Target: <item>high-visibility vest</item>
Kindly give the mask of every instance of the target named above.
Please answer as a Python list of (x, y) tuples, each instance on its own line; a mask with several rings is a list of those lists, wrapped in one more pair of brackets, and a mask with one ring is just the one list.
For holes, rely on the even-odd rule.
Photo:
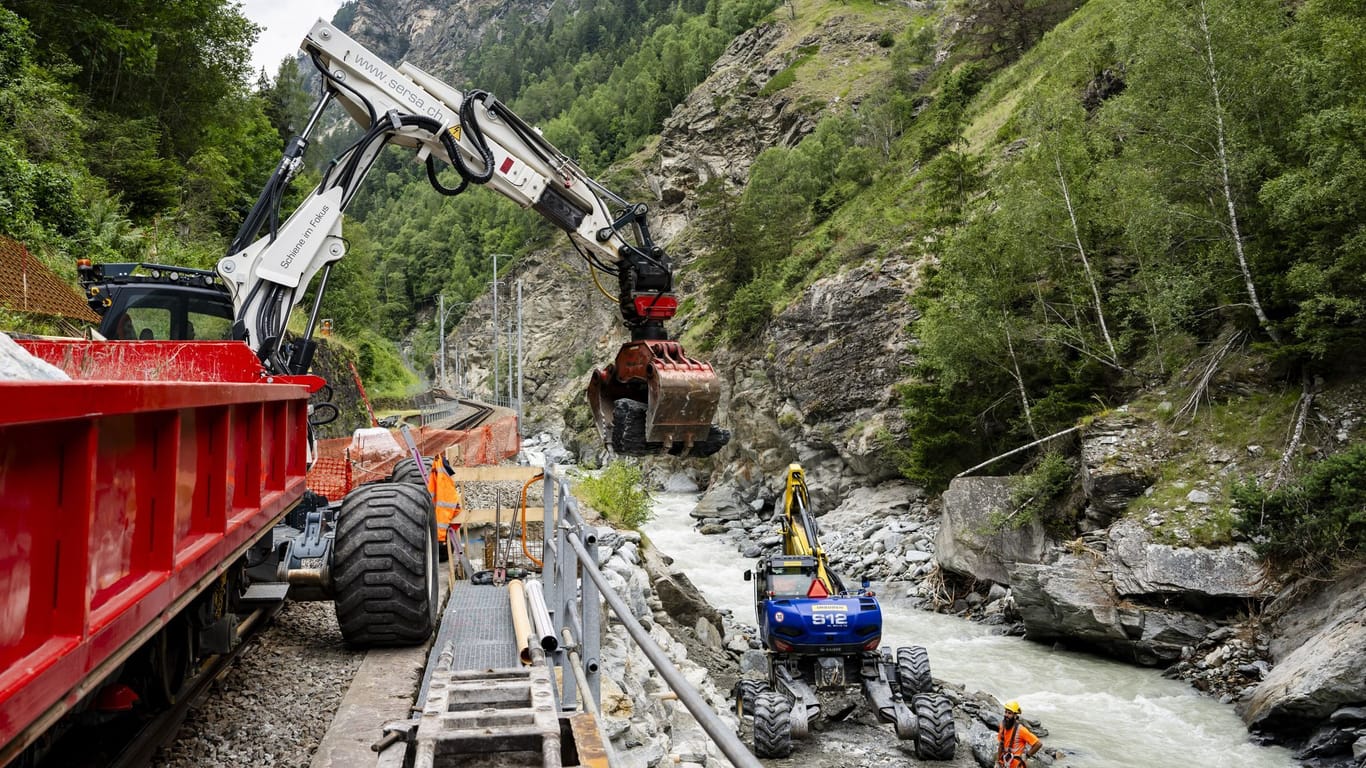
[(1009, 768), (1014, 768), (1025, 765), (1025, 753), (1027, 749), (1038, 741), (1037, 737), (1022, 724), (1018, 722), (1008, 731), (1003, 722), (998, 728), (998, 739), (1001, 751), (1001, 762), (997, 764)]
[[(437, 457), (428, 476), (428, 488), (433, 499), (439, 541), (444, 542), (446, 538), (447, 528), (462, 511), (460, 494), (453, 477), (453, 472), (446, 463), (444, 457)], [(454, 524), (458, 531), (459, 524)]]

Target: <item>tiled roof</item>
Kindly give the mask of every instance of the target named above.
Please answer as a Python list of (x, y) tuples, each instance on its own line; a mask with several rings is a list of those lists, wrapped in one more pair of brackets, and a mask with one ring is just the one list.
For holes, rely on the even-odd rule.
[(0, 235), (0, 305), (11, 310), (72, 319), (92, 323), (99, 323), (99, 318), (76, 291), (27, 251), (21, 243)]

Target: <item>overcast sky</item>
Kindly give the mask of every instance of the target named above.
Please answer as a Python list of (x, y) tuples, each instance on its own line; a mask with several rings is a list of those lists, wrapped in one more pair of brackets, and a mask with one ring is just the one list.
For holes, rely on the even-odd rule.
[(331, 19), (344, 0), (241, 0), (243, 14), (250, 20), (264, 28), (251, 52), (253, 78), (263, 67), (272, 78), (278, 67), (280, 60), (297, 52), (301, 41), (318, 18)]

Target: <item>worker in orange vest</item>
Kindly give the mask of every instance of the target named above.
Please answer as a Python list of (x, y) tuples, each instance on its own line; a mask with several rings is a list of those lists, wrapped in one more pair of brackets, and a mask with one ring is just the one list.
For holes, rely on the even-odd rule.
[(461, 523), (453, 522), (462, 512), (460, 492), (454, 480), (454, 471), (443, 454), (435, 457), (431, 471), (428, 475), (428, 488), (434, 502), (438, 539), (442, 544), (446, 541), (448, 528), (453, 532), (458, 531)]
[(1009, 701), (1004, 706), (1003, 718), (998, 730), (998, 747), (994, 764), (999, 768), (1024, 768), (1027, 758), (1035, 755), (1042, 747), (1040, 740), (1025, 726), (1019, 722), (1021, 708), (1017, 701)]

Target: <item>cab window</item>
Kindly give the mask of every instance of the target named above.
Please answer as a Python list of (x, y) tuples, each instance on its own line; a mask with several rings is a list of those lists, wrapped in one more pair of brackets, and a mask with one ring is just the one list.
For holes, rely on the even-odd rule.
[(772, 573), (770, 577), (770, 588), (775, 596), (806, 596), (812, 581), (812, 576), (801, 573)]

